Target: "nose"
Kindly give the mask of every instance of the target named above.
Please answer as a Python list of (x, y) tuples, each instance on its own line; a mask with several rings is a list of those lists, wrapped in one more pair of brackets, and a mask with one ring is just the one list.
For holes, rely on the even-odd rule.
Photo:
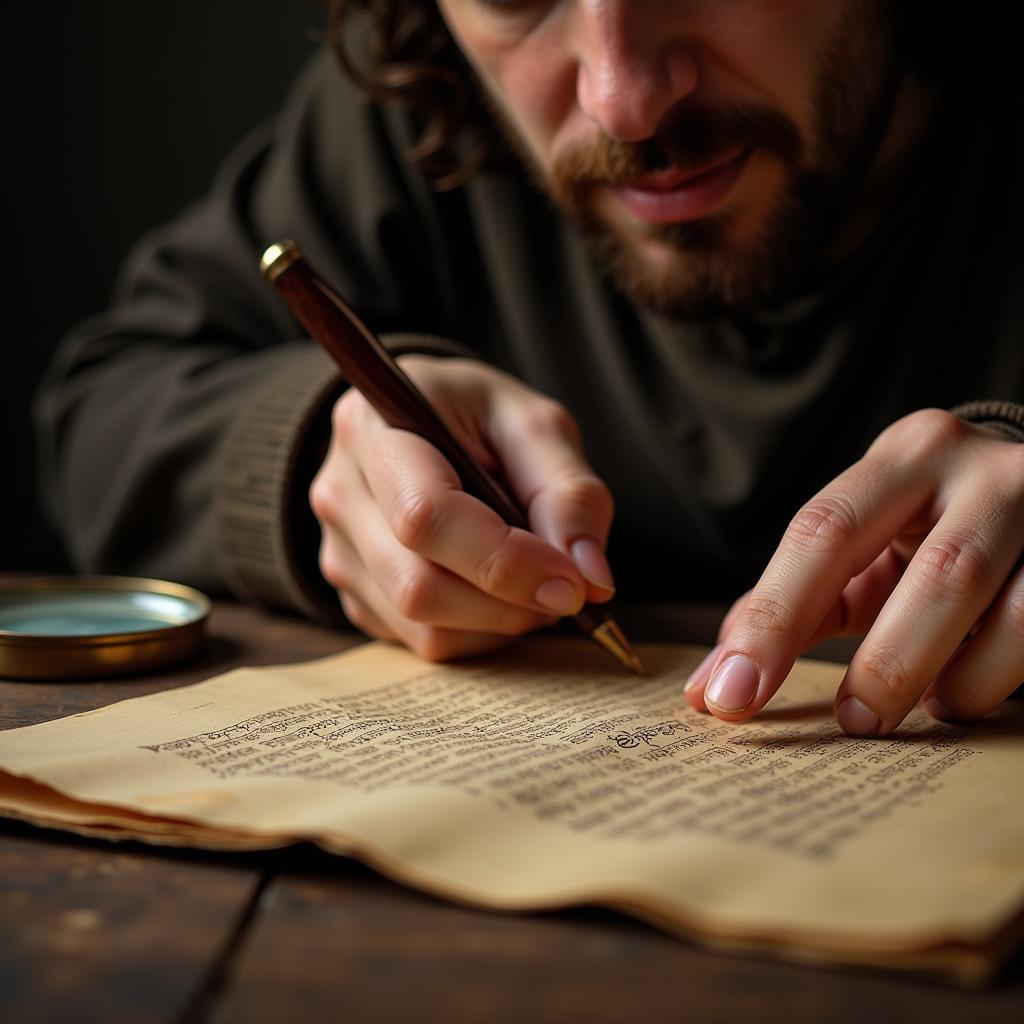
[(653, 5), (635, 0), (581, 0), (576, 6), (577, 102), (584, 115), (608, 135), (622, 141), (641, 141), (652, 136), (668, 111), (678, 102), (697, 89), (699, 69), (695, 53), (684, 35), (654, 20)]

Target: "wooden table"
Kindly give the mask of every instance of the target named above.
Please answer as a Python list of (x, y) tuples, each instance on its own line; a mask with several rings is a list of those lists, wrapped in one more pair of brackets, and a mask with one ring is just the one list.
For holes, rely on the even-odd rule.
[[(302, 847), (270, 853), (234, 855), (162, 850), (140, 844), (105, 844), (0, 821), (0, 1022), (231, 1022), (368, 1021), (614, 1022), (637, 1020), (839, 1022), (871, 1020), (1005, 1022), (1024, 1021), (1024, 956), (1018, 956), (995, 987), (980, 994), (885, 975), (798, 966), (705, 952), (617, 914), (596, 910), (510, 916), (462, 908), (402, 888), (354, 862)], [(91, 683), (0, 683), (0, 729), (32, 724), (205, 678), (240, 665), (299, 661), (327, 655), (356, 643), (358, 639), (306, 623), (223, 602), (215, 607), (206, 654), (188, 666), (143, 678)], [(637, 638), (670, 630), (676, 639), (706, 639), (717, 617), (707, 609), (622, 616)]]

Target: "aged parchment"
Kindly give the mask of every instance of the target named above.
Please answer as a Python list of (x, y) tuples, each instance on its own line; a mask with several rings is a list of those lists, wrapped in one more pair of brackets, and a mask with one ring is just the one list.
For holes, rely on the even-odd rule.
[(672, 645), (643, 648), (649, 678), (628, 677), (583, 640), (534, 640), (498, 657), (451, 666), (431, 666), (394, 647), (375, 643), (316, 663), (235, 672), (207, 682), (0, 735), (0, 813), (104, 836), (219, 848), (256, 848), (309, 839), (330, 850), (355, 854), (400, 880), (456, 899), (509, 910), (583, 903), (608, 904), (717, 944), (810, 957), (946, 970), (966, 981), (982, 980), (1010, 940), (1024, 900), (1024, 714), (1011, 708), (968, 729), (935, 723), (917, 710), (894, 738), (856, 741), (840, 734), (830, 711), (841, 667), (801, 661), (780, 694), (754, 722), (736, 727), (684, 709), (682, 682), (704, 652)]

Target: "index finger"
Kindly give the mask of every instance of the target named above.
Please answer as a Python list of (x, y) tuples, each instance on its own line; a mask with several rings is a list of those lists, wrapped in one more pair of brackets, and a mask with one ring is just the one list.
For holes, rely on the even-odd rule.
[(757, 584), (753, 588), (725, 636), (703, 697), (708, 710), (724, 720), (741, 721), (758, 712), (779, 688), (805, 646), (848, 583), (874, 561), (927, 498), (933, 485), (927, 476), (867, 456), (838, 477), (800, 509), (790, 523), (779, 546)]
[(405, 431), (386, 428), (376, 433), (370, 451), (364, 452), (360, 462), (366, 481), (398, 541), (406, 548), (465, 579), (486, 594), (522, 608), (549, 614), (566, 615), (577, 613), (584, 602), (585, 582), (569, 557), (530, 532), (509, 526), (496, 512), (461, 489), (457, 475), (440, 453), (424, 439)]

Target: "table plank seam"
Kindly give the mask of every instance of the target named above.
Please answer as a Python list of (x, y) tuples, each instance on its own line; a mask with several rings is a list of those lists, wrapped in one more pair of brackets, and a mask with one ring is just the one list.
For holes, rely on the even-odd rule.
[(218, 954), (214, 957), (193, 994), (189, 999), (178, 1018), (178, 1024), (206, 1024), (220, 996), (227, 988), (234, 964), (248, 938), (251, 926), (256, 917), (261, 901), (277, 871), (270, 868), (262, 874), (254, 886), (251, 895), (243, 907), (233, 928), (226, 938)]

